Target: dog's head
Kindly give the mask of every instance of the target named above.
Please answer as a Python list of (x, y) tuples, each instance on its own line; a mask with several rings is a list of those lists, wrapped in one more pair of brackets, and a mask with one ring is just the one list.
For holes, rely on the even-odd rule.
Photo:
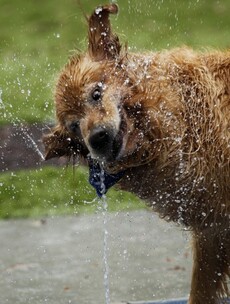
[[(69, 62), (62, 71), (57, 84), (55, 97), (58, 125), (52, 132), (44, 137), (44, 142), (46, 149), (46, 158), (65, 155), (79, 154), (85, 158), (89, 155), (93, 158), (103, 162), (113, 171), (126, 167), (132, 166), (135, 162), (140, 164), (140, 158), (146, 159), (149, 152), (144, 146), (143, 134), (142, 129), (148, 129), (148, 123), (143, 127), (137, 115), (142, 115), (142, 107), (141, 103), (142, 95), (138, 91), (132, 80), (132, 73), (128, 74), (127, 70), (126, 49), (122, 50), (118, 37), (112, 33), (109, 18), (109, 14), (115, 14), (119, 11), (116, 3), (96, 8), (88, 20), (88, 49), (86, 53), (77, 55), (71, 58)], [(141, 156), (137, 156), (140, 149), (142, 150)], [(132, 163), (128, 160), (132, 157)]]

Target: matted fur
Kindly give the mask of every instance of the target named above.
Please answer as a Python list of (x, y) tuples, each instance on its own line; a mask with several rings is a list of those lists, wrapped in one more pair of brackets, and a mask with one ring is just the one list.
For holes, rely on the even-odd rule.
[[(118, 9), (115, 3), (96, 9), (89, 19), (88, 49), (87, 53), (74, 55), (61, 72), (56, 88), (55, 100), (57, 117), (57, 124), (52, 133), (44, 137), (47, 154), (47, 158), (65, 155), (79, 155), (86, 159), (88, 154), (104, 163), (105, 170), (109, 173), (116, 173), (125, 169), (125, 174), (119, 183), (120, 187), (136, 194), (147, 202), (160, 216), (184, 225), (191, 229), (193, 236), (194, 263), (189, 304), (216, 304), (221, 296), (228, 294), (227, 281), (229, 274), (230, 252), (230, 234), (229, 225), (230, 203), (230, 51), (195, 52), (186, 47), (152, 53), (140, 54), (128, 53), (126, 49), (121, 47), (118, 37), (112, 33), (109, 20), (109, 13), (117, 13)], [(103, 145), (103, 137), (106, 141)]]

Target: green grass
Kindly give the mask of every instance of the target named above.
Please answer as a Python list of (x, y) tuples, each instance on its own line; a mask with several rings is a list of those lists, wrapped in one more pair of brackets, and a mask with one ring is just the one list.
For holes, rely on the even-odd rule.
[[(77, 0), (67, 0), (63, 1), (51, 0), (47, 1), (23, 0), (0, 0), (0, 125), (9, 123), (30, 122), (50, 122), (54, 120), (53, 94), (55, 82), (58, 72), (74, 49), (85, 49), (87, 44), (86, 38), (87, 28), (83, 15), (77, 4)], [(156, 50), (182, 45), (187, 45), (197, 49), (208, 48), (215, 48), (222, 49), (230, 47), (230, 37), (229, 33), (230, 23), (229, 15), (230, 9), (230, 0), (200, 0), (195, 1), (175, 0), (164, 1), (160, 0), (131, 0), (125, 1), (117, 0), (121, 10), (117, 17), (111, 17), (114, 30), (119, 34), (123, 43), (128, 42), (131, 51)], [(37, 216), (47, 214), (62, 214), (95, 210), (95, 204), (85, 204), (84, 201), (92, 201), (94, 196), (86, 181), (86, 175), (80, 170), (73, 180), (71, 172), (64, 173), (60, 168), (47, 168), (40, 171), (30, 171), (0, 174), (0, 217), (25, 216)], [(129, 207), (129, 202), (135, 199), (124, 193), (111, 191), (110, 209)], [(84, 0), (81, 5), (85, 13), (89, 14), (95, 6), (102, 2), (97, 0)], [(135, 200), (133, 207), (139, 206)], [(124, 203), (116, 203), (120, 200)]]
[[(0, 181), (0, 195), (1, 199), (0, 210), (0, 218), (35, 217), (69, 214), (80, 214), (88, 212), (94, 212), (99, 211), (102, 206), (102, 201), (97, 198), (94, 190), (89, 184), (87, 180), (87, 174), (85, 169), (81, 167), (77, 168), (75, 174), (72, 168), (66, 168), (62, 169), (54, 167), (47, 167), (36, 170), (20, 171), (8, 173), (1, 176)], [(144, 208), (144, 203), (140, 202), (136, 197), (125, 192), (112, 189), (107, 193), (108, 210), (113, 211), (130, 210)]]

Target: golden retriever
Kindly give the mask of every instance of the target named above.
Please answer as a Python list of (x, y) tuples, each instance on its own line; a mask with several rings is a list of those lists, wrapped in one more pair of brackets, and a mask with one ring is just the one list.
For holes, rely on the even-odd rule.
[[(230, 51), (195, 52), (186, 47), (152, 53), (141, 54), (128, 52), (126, 47), (122, 47), (117, 36), (111, 30), (109, 15), (118, 13), (117, 4), (110, 4), (96, 8), (88, 20), (88, 50), (83, 54), (75, 54), (63, 69), (57, 82), (55, 98), (57, 125), (50, 134), (43, 136), (46, 149), (46, 158), (67, 155), (79, 155), (88, 161), (90, 169), (90, 182), (97, 190), (98, 195), (103, 195), (113, 184), (118, 183), (121, 188), (134, 193), (146, 201), (148, 205), (162, 217), (183, 225), (190, 229), (193, 237), (194, 263), (189, 304), (217, 304), (223, 296), (228, 295), (227, 280), (229, 276), (230, 252), (230, 87)], [(104, 173), (104, 187), (100, 188), (100, 172), (102, 166)]]

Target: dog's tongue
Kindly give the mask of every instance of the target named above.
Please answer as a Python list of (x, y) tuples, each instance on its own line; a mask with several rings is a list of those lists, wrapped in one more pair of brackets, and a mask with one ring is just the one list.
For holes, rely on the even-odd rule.
[(101, 168), (100, 164), (96, 162), (91, 159), (88, 159), (89, 167), (89, 183), (96, 189), (97, 195), (101, 198), (108, 190), (111, 187), (115, 184), (121, 179), (124, 174), (124, 170), (116, 174), (109, 174), (105, 172), (103, 168)]

